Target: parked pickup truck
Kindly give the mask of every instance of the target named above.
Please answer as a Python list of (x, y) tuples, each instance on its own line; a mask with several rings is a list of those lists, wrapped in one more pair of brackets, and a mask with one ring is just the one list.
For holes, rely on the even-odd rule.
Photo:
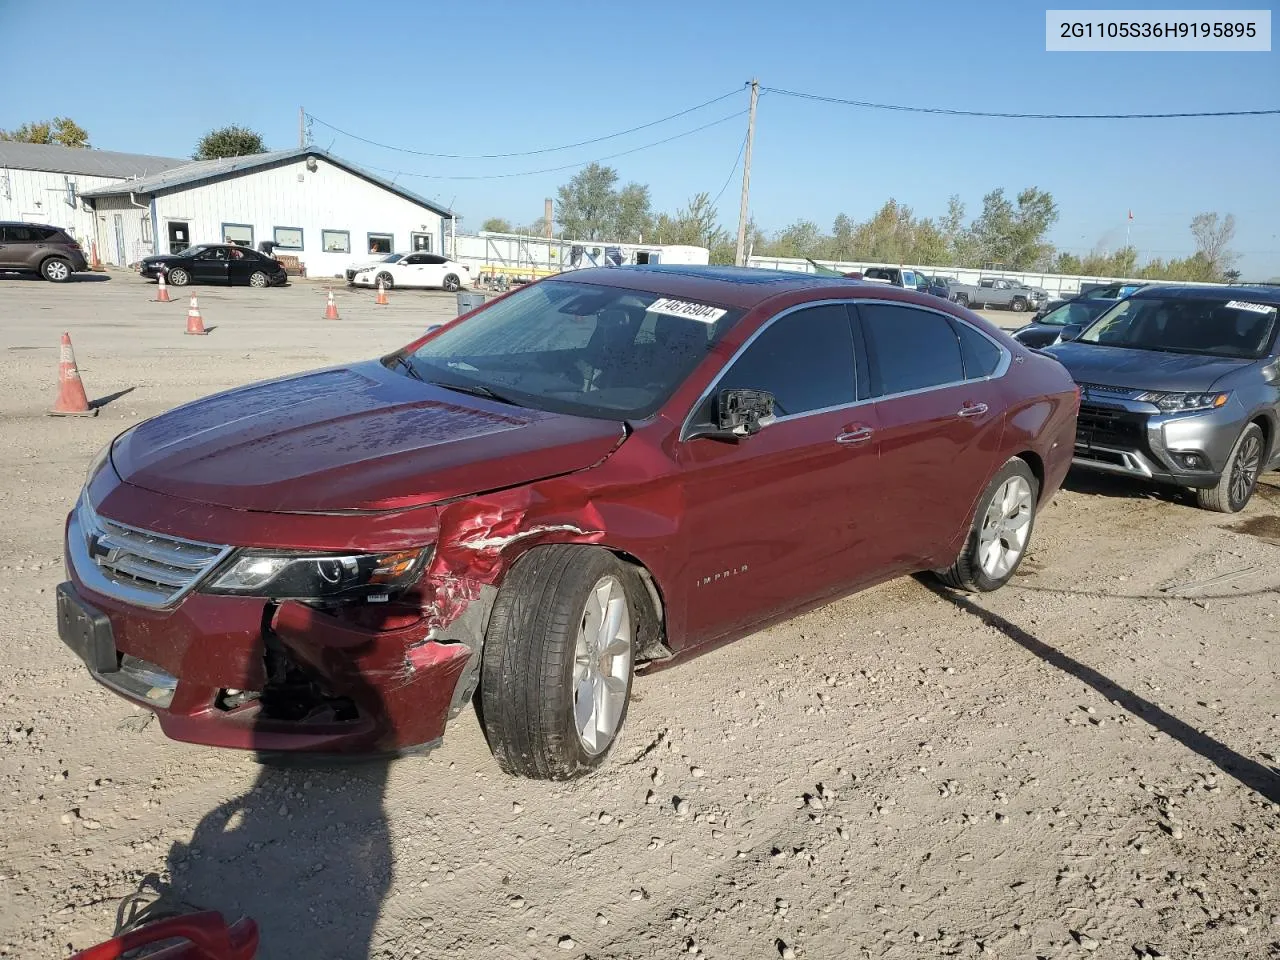
[(981, 279), (978, 285), (953, 283), (949, 285), (951, 299), (956, 303), (977, 309), (988, 307), (1002, 307), (1018, 312), (1037, 309), (1040, 302), (1048, 298), (1047, 292), (1040, 288), (1034, 288), (1017, 281), (1001, 278)]
[(895, 286), (916, 290), (923, 290), (926, 284), (926, 277), (910, 269), (895, 267), (870, 267), (862, 271), (861, 279), (871, 281), (886, 283)]

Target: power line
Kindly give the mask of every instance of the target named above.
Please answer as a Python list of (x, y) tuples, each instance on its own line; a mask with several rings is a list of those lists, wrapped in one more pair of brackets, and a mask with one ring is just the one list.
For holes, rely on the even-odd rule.
[(769, 87), (764, 87), (769, 92), (802, 99), (872, 109), (942, 115), (1014, 119), (1048, 119), (1052, 120), (1069, 119), (1098, 119), (1121, 120), (1274, 115), (1280, 114), (1280, 109), (1216, 111), (1164, 113), (1106, 114), (1061, 114), (1001, 112), (890, 104), (839, 98)]
[(747, 138), (745, 133), (734, 163), (722, 186), (711, 203), (711, 208), (714, 209), (723, 194), (732, 180), (735, 173), (742, 158), (746, 145)]
[(462, 180), (466, 181), (504, 179), (564, 171), (632, 154), (678, 140), (740, 117), (748, 112), (741, 110), (681, 133), (663, 139), (597, 158), (544, 169), (498, 174), (476, 175), (433, 175), (373, 166), (368, 168), (389, 174), (435, 180)]
[(671, 115), (618, 132), (565, 145), (517, 152), (476, 155), (464, 155), (427, 152), (383, 143), (354, 134), (339, 128), (318, 117), (308, 114), (309, 119), (349, 138), (374, 146), (398, 152), (438, 159), (501, 159), (545, 154), (593, 144), (620, 137), (668, 122), (742, 93), (739, 88), (707, 101), (685, 109)]

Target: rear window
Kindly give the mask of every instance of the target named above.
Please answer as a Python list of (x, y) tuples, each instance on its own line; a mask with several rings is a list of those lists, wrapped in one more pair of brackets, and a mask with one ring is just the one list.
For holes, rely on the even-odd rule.
[(1137, 349), (1243, 359), (1257, 359), (1265, 355), (1274, 340), (1277, 321), (1277, 306), (1247, 299), (1242, 293), (1238, 299), (1213, 299), (1162, 297), (1129, 298), (1116, 304), (1079, 336), (1079, 342)]

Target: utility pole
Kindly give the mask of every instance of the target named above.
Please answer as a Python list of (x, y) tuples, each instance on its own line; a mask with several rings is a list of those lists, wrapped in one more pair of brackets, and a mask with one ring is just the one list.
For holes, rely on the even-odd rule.
[(305, 109), (300, 105), (298, 115), (298, 121), (299, 147), (304, 149), (306, 145), (305, 136)]
[(746, 266), (746, 236), (748, 220), (750, 174), (759, 86), (758, 80), (753, 78), (751, 85), (748, 127), (744, 155), (744, 163), (735, 262), (736, 266)]

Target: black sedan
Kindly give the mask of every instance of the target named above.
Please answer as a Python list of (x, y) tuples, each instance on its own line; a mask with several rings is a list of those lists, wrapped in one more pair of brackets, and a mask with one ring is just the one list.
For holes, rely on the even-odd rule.
[(1086, 326), (1105, 311), (1115, 305), (1115, 300), (1078, 297), (1062, 304), (1042, 317), (1038, 317), (1012, 334), (1014, 338), (1028, 347), (1041, 348), (1054, 344), (1065, 326), (1072, 324)]
[(141, 262), (140, 273), (144, 278), (157, 279), (162, 272), (168, 285), (180, 287), (191, 283), (204, 284), (230, 284), (260, 287), (283, 285), (287, 282), (287, 272), (280, 262), (265, 254), (233, 244), (204, 244), (190, 247), (177, 254), (147, 257)]

